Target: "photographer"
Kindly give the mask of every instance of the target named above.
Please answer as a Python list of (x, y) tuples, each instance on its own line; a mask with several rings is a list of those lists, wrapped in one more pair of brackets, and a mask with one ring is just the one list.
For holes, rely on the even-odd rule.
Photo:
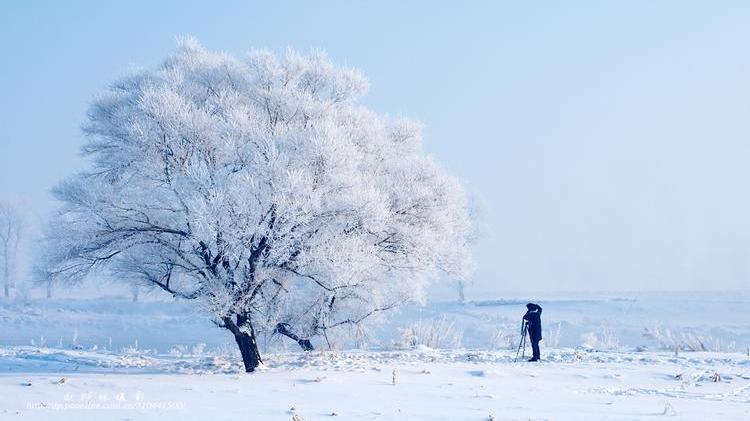
[(527, 361), (531, 362), (536, 362), (540, 360), (540, 355), (539, 342), (542, 338), (541, 318), (542, 308), (538, 305), (533, 303), (529, 303), (526, 305), (527, 311), (523, 318), (526, 322), (533, 353), (533, 357)]

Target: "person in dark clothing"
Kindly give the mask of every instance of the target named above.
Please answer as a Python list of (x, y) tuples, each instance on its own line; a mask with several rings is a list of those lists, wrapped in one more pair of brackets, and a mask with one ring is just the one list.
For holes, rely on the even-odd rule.
[(541, 318), (542, 308), (538, 305), (533, 303), (529, 303), (526, 305), (527, 311), (523, 318), (527, 323), (527, 327), (530, 340), (532, 347), (533, 354), (532, 358), (527, 361), (531, 362), (535, 362), (540, 360), (540, 355), (539, 342), (542, 338)]

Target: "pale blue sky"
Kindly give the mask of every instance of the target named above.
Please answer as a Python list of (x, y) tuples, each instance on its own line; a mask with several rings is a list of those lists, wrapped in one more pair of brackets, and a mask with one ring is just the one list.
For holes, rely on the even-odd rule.
[(717, 1), (537, 2), (382, 2), (331, 1), (323, 2), (177, 1), (65, 2), (5, 1), (0, 6), (0, 197), (27, 196), (42, 212), (50, 208), (49, 189), (57, 180), (79, 168), (80, 129), (90, 97), (133, 67), (154, 67), (173, 49), (175, 36), (192, 34), (207, 47), (240, 55), (252, 47), (308, 49), (322, 47), (338, 63), (361, 68), (373, 86), (365, 101), (379, 111), (419, 119), (426, 124), (426, 149), (463, 179), (482, 204), (481, 240), (476, 247), (477, 266), (472, 294), (533, 290), (684, 289), (746, 289), (750, 280), (750, 27), (750, 3)]

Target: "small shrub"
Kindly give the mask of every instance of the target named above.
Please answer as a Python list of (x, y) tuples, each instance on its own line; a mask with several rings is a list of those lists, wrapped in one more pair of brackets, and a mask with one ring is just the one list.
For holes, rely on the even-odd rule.
[(584, 346), (596, 349), (615, 349), (619, 347), (619, 341), (615, 332), (611, 328), (602, 327), (599, 332), (588, 332), (581, 335), (582, 342)]
[(520, 333), (514, 330), (510, 330), (503, 328), (499, 328), (492, 332), (489, 341), (489, 349), (495, 350), (496, 349), (515, 349), (520, 337)]
[(395, 345), (401, 348), (414, 348), (418, 346), (425, 346), (431, 348), (439, 348), (450, 349), (461, 348), (462, 344), (463, 332), (444, 316), (439, 318), (428, 321), (418, 321), (405, 328), (400, 330), (400, 337), (398, 341)]
[(642, 336), (652, 341), (660, 350), (677, 350), (687, 352), (697, 352), (714, 351), (718, 352), (725, 351), (733, 351), (736, 347), (736, 343), (732, 342), (722, 345), (721, 340), (710, 335), (701, 335), (693, 331), (686, 329), (678, 331), (658, 326), (654, 326), (652, 329), (645, 328)]

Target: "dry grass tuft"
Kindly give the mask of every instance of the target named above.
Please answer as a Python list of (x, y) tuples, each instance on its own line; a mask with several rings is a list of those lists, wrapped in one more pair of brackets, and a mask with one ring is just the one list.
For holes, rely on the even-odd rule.
[(665, 406), (662, 415), (669, 416), (675, 416), (678, 414), (677, 413), (673, 406), (669, 402), (665, 402)]

